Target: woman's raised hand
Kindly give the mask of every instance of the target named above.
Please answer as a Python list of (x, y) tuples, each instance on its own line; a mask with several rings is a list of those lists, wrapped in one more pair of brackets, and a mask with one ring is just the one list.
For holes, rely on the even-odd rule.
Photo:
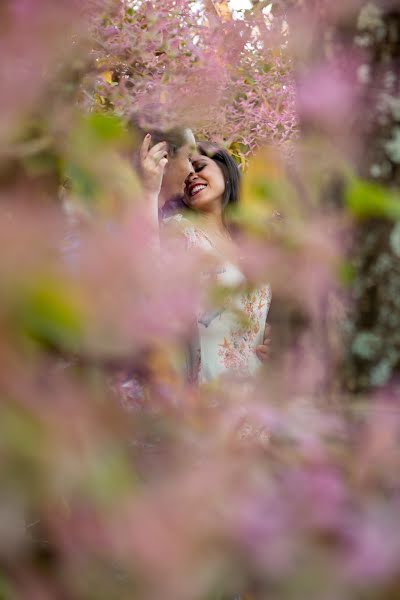
[(168, 162), (167, 153), (168, 147), (166, 142), (159, 142), (150, 149), (151, 139), (151, 135), (147, 134), (144, 139), (140, 151), (140, 167), (144, 186), (147, 191), (153, 194), (159, 194), (163, 177), (165, 167)]

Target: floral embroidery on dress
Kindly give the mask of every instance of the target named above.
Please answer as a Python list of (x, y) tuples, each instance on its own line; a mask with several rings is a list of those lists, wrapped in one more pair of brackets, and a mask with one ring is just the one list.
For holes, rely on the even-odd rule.
[(255, 339), (260, 330), (260, 324), (264, 323), (260, 319), (267, 304), (267, 310), (271, 301), (271, 292), (268, 285), (258, 290), (244, 294), (241, 300), (241, 308), (246, 319), (246, 326), (239, 324), (234, 328), (229, 336), (225, 336), (223, 343), (219, 345), (218, 355), (223, 366), (227, 369), (234, 369), (244, 374), (248, 374), (249, 355), (254, 352)]
[(259, 362), (254, 351), (256, 345), (262, 343), (262, 337), (271, 300), (271, 292), (268, 284), (248, 292), (243, 290), (246, 280), (244, 275), (237, 266), (233, 263), (217, 248), (207, 234), (181, 215), (176, 215), (165, 222), (173, 222), (184, 236), (187, 250), (194, 248), (204, 251), (206, 256), (212, 260), (207, 262), (201, 276), (206, 289), (215, 283), (224, 293), (222, 306), (212, 304), (201, 308), (196, 316), (196, 325), (188, 347), (187, 372), (189, 382), (207, 383), (227, 374), (236, 374), (246, 377), (257, 372)]

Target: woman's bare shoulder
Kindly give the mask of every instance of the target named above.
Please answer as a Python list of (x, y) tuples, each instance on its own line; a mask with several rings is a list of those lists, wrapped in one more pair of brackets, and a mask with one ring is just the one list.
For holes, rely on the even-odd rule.
[(179, 213), (163, 220), (163, 224), (168, 229), (184, 235), (190, 247), (197, 245), (198, 239), (198, 234), (196, 229), (193, 223), (186, 217)]

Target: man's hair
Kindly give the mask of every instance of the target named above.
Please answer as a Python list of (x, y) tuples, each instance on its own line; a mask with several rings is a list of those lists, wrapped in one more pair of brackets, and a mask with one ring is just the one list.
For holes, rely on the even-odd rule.
[(139, 117), (135, 115), (130, 118), (128, 122), (128, 130), (134, 133), (140, 141), (143, 139), (146, 134), (151, 134), (151, 146), (163, 141), (167, 142), (168, 146), (168, 151), (172, 157), (174, 156), (179, 149), (188, 143), (188, 138), (189, 128), (183, 127), (176, 127), (165, 130), (154, 128), (144, 128), (140, 123)]

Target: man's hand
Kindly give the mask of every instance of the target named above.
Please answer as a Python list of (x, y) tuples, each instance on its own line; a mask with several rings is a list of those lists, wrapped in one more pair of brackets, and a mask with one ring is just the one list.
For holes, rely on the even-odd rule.
[(257, 356), (261, 362), (266, 362), (270, 354), (270, 349), (271, 339), (270, 335), (271, 333), (271, 329), (270, 325), (266, 323), (264, 333), (263, 340), (263, 344), (255, 347), (255, 351)]
[(144, 187), (148, 192), (159, 195), (165, 167), (168, 162), (167, 153), (168, 146), (166, 142), (160, 142), (151, 148), (150, 149), (151, 139), (151, 135), (147, 134), (144, 139), (140, 151), (140, 166)]

